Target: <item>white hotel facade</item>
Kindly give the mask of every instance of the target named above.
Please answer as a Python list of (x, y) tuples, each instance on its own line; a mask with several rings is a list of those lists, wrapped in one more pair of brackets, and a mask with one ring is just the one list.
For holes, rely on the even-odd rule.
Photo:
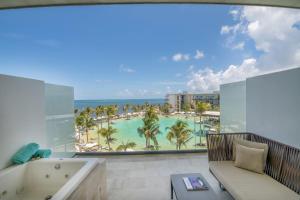
[(200, 101), (203, 102), (210, 103), (212, 106), (213, 107), (219, 106), (220, 99), (220, 95), (219, 92), (208, 93), (204, 93), (200, 94), (183, 92), (184, 93), (179, 93), (167, 94), (166, 97), (166, 102), (168, 102), (172, 107), (172, 111), (176, 111), (177, 112), (182, 111), (184, 105), (188, 104), (189, 105), (195, 106), (196, 102)]

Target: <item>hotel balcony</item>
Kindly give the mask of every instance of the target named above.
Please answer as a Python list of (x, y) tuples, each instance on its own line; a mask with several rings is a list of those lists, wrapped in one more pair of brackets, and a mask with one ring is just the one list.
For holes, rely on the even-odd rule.
[[(299, 133), (299, 111), (300, 94), (297, 88), (300, 83), (300, 68), (288, 70), (249, 78), (244, 81), (221, 85), (220, 95), (221, 119), (221, 134), (206, 134), (203, 139), (205, 146), (200, 148), (164, 149), (151, 150), (116, 151), (77, 152), (75, 147), (73, 103), (74, 99), (72, 87), (49, 84), (37, 80), (1, 75), (0, 80), (1, 96), (0, 107), (1, 151), (2, 169), (11, 166), (10, 158), (20, 147), (30, 142), (37, 142), (44, 148), (50, 148), (53, 152), (53, 160), (56, 164), (54, 169), (58, 169), (68, 161), (55, 160), (55, 157), (70, 157), (83, 163), (90, 163), (85, 165), (91, 171), (97, 159), (102, 163), (98, 171), (92, 171), (93, 175), (87, 176), (77, 187), (89, 187), (90, 179), (96, 181), (93, 177), (99, 176), (99, 190), (104, 199), (170, 199), (171, 192), (170, 185), (170, 175), (175, 174), (198, 173), (202, 175), (210, 186), (209, 190), (216, 198), (225, 199), (247, 199), (242, 195), (254, 193), (248, 191), (247, 187), (257, 189), (256, 184), (245, 182), (248, 186), (237, 190), (237, 177), (229, 180), (226, 176), (232, 170), (238, 170), (239, 177), (251, 178), (253, 176), (258, 177), (258, 183), (265, 181), (273, 187), (265, 187), (279, 197), (298, 198), (300, 190)], [(252, 172), (236, 167), (233, 161), (234, 139), (241, 139), (245, 141), (263, 144), (268, 146), (267, 154), (263, 175), (259, 176), (256, 172)], [(82, 189), (77, 189), (72, 195), (82, 194)], [(256, 193), (270, 197), (270, 193)], [(47, 162), (43, 159), (39, 161), (34, 161), (31, 163)], [(254, 162), (254, 158), (250, 157), (249, 162)], [(90, 189), (93, 195), (96, 189)], [(217, 171), (230, 170), (223, 173)], [(218, 165), (224, 163), (223, 168)], [(281, 192), (276, 193), (273, 188)]]

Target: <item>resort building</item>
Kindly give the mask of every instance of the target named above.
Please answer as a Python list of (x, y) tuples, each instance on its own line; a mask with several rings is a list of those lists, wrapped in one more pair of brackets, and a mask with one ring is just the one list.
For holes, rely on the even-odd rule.
[(209, 103), (213, 106), (211, 107), (218, 107), (219, 105), (220, 99), (220, 95), (218, 91), (211, 93), (197, 93), (199, 94), (185, 92), (181, 93), (167, 94), (166, 97), (166, 102), (168, 102), (172, 107), (172, 111), (175, 112), (173, 111), (179, 112), (184, 110), (184, 106), (187, 105), (194, 107), (197, 102), (202, 102)]

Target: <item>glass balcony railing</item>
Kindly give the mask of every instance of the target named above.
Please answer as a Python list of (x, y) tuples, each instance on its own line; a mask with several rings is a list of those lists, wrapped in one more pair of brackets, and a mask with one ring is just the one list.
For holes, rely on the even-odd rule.
[(161, 104), (156, 100), (155, 104), (148, 103), (140, 104), (106, 104), (106, 102), (81, 100), (75, 102), (75, 135), (76, 143), (75, 147), (77, 152), (117, 152), (144, 151), (195, 150), (206, 149), (206, 134), (211, 133), (217, 133), (219, 130), (219, 118), (215, 116), (211, 116), (203, 113), (196, 112), (192, 110), (184, 112), (172, 112), (170, 105), (165, 103)]

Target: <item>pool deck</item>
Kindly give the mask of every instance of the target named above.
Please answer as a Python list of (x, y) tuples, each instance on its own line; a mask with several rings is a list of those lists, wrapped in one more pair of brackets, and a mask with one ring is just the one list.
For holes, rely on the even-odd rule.
[(124, 199), (133, 200), (166, 200), (170, 199), (170, 175), (178, 173), (201, 173), (209, 183), (220, 199), (225, 200), (232, 200), (232, 197), (227, 192), (220, 189), (217, 181), (209, 171), (207, 153), (191, 153), (187, 154), (172, 154), (150, 155), (137, 155), (103, 156), (80, 156), (83, 157), (97, 157), (106, 158), (107, 162), (107, 168), (108, 200), (115, 200)]

